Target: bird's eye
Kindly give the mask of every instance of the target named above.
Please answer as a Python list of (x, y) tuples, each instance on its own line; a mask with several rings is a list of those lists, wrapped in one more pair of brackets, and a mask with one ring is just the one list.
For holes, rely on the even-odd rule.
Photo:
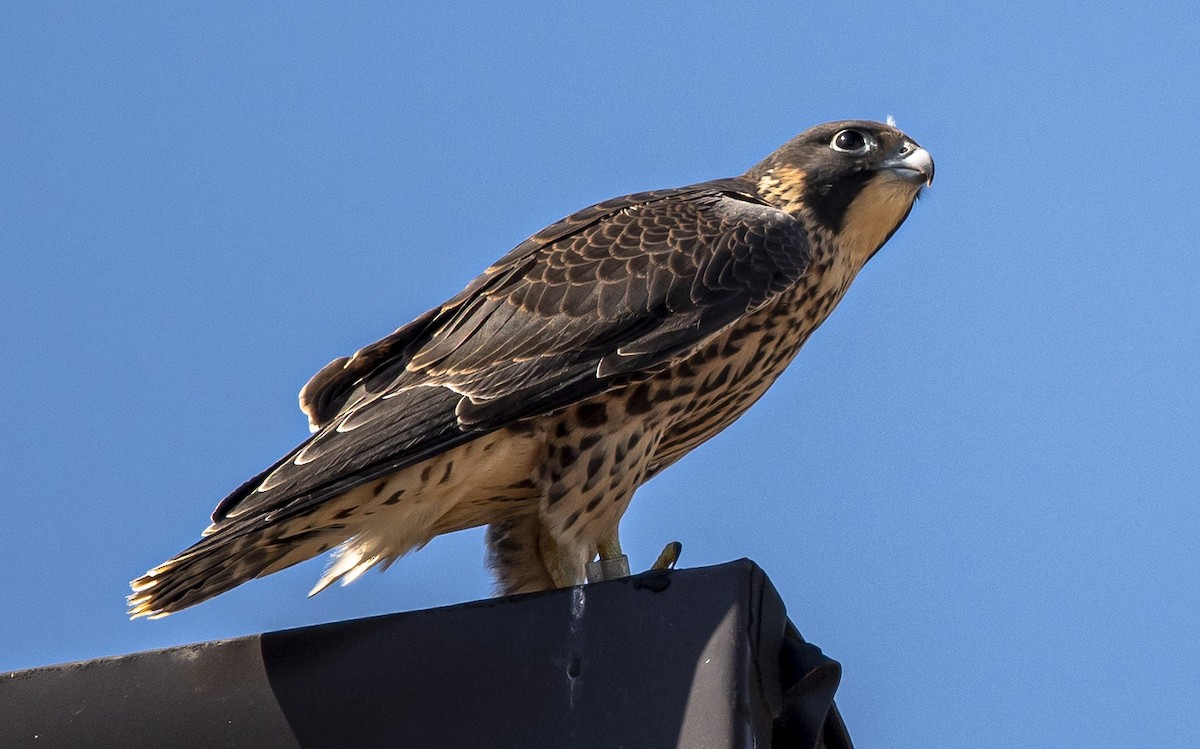
[(852, 153), (861, 152), (866, 150), (868, 146), (868, 141), (866, 137), (862, 132), (852, 129), (847, 129), (838, 132), (833, 138), (829, 145), (835, 150), (841, 152)]

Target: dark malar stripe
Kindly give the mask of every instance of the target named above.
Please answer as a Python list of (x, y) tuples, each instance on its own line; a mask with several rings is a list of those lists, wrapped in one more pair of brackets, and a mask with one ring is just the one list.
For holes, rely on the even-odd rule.
[(823, 226), (836, 234), (840, 232), (849, 207), (874, 175), (870, 170), (863, 170), (850, 177), (840, 177), (835, 181), (823, 181), (814, 174), (809, 175), (810, 181), (806, 183), (805, 201), (811, 212), (812, 217)]

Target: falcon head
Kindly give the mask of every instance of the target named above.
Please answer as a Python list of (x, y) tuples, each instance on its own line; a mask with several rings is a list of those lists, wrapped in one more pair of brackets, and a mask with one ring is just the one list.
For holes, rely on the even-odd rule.
[(886, 242), (906, 217), (921, 190), (932, 183), (935, 165), (930, 154), (910, 137), (889, 124), (870, 121), (850, 120), (821, 124), (791, 139), (744, 175), (756, 185), (762, 197), (771, 204), (802, 219), (811, 229), (828, 233), (857, 260), (864, 263)]

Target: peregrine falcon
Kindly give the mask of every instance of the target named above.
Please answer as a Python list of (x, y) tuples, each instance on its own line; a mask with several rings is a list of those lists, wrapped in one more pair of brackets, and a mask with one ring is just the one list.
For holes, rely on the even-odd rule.
[(299, 394), (314, 434), (220, 502), (199, 541), (131, 583), (130, 615), (161, 617), (333, 549), (336, 553), (313, 593), (339, 581), (348, 583), (373, 566), (385, 567), (439, 535), (486, 524), (488, 560), (503, 595), (581, 584), (587, 563), (619, 557), (618, 525), (638, 487), (733, 422), (764, 393), (841, 299), (858, 272), (899, 227), (935, 173), (931, 155), (893, 125), (868, 121), (841, 121), (815, 126), (789, 141), (741, 176), (615, 198), (581, 210), (527, 238), (454, 297), (351, 356), (337, 359), (318, 372)]

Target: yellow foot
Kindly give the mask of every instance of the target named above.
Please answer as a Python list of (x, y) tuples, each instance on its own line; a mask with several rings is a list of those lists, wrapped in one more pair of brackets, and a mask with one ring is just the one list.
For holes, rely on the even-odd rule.
[(682, 548), (682, 544), (676, 540), (667, 544), (651, 567), (650, 570), (665, 570), (674, 568), (681, 554)]
[[(601, 553), (599, 560), (588, 562), (586, 566), (588, 582), (598, 582), (623, 578), (630, 576), (628, 557), (622, 553), (619, 546), (615, 544), (603, 544), (600, 548)], [(682, 544), (677, 541), (669, 542), (649, 569), (651, 570), (669, 570), (674, 568), (680, 556), (682, 549)]]

